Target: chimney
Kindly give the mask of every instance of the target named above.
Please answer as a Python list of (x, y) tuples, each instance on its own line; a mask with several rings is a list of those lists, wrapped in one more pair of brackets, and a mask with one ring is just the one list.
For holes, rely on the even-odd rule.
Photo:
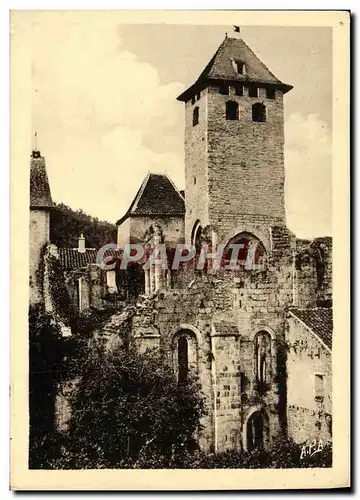
[(78, 240), (78, 252), (81, 253), (85, 253), (86, 250), (85, 245), (85, 239), (82, 233), (81, 234)]

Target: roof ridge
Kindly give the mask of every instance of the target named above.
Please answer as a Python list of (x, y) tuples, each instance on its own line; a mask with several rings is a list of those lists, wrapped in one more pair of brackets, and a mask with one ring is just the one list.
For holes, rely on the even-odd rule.
[(175, 184), (168, 174), (165, 172), (164, 176), (169, 180), (171, 184), (174, 188), (178, 195), (185, 201), (184, 195), (183, 197), (180, 191)]
[(149, 171), (144, 179), (142, 184), (135, 197), (134, 202), (130, 208), (129, 206), (129, 214), (131, 211), (135, 211), (138, 205), (140, 199), (150, 178), (151, 173)]
[(266, 70), (270, 73), (272, 77), (276, 79), (279, 83), (282, 83), (282, 81), (277, 78), (270, 70), (265, 64), (260, 57), (256, 55), (256, 54), (246, 43), (243, 39), (240, 39), (242, 42), (253, 55), (259, 60), (261, 64), (264, 68)]

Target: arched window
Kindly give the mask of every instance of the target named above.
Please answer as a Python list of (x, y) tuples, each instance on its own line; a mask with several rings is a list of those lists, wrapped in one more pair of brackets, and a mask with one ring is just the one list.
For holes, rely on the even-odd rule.
[(226, 120), (238, 120), (239, 118), (239, 106), (237, 102), (233, 101), (230, 101), (226, 102)]
[(266, 263), (266, 251), (261, 241), (250, 233), (242, 232), (230, 239), (225, 248), (223, 255), (224, 260), (223, 262), (224, 266), (230, 266), (234, 270), (244, 271), (253, 270), (264, 270)]
[(256, 334), (255, 339), (255, 360), (256, 380), (261, 383), (266, 384), (270, 383), (271, 377), (271, 335), (267, 332), (263, 331)]
[(260, 103), (255, 103), (252, 107), (252, 118), (253, 122), (266, 122), (266, 107), (264, 104)]
[(193, 126), (196, 126), (199, 122), (199, 107), (196, 106), (193, 111)]

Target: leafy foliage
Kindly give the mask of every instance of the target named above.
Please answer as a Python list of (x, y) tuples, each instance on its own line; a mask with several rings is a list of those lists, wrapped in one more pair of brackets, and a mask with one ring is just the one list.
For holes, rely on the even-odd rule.
[(302, 458), (302, 446), (295, 443), (289, 439), (274, 443), (270, 450), (256, 449), (248, 452), (244, 451), (228, 452), (218, 454), (202, 455), (196, 459), (191, 461), (191, 465), (185, 463), (185, 467), (208, 469), (219, 468), (254, 469), (304, 468), (332, 467), (332, 449), (330, 445), (326, 445), (320, 453), (317, 453), (312, 456)]
[(96, 351), (92, 348), (87, 360), (83, 365), (82, 376), (70, 398), (71, 410), (70, 428), (66, 436), (54, 434), (42, 443), (43, 454), (38, 466), (42, 468), (74, 468), (167, 467), (183, 462), (186, 455), (193, 453), (196, 448), (196, 434), (199, 429), (199, 420), (205, 411), (203, 398), (200, 394), (197, 381), (190, 379), (185, 383), (179, 385), (172, 371), (158, 350), (148, 351), (142, 354), (135, 351), (119, 347), (110, 354), (99, 349)]
[(49, 275), (48, 279), (50, 287), (50, 292), (52, 304), (56, 314), (58, 315), (59, 319), (72, 326), (75, 318), (75, 313), (69, 294), (67, 287), (66, 287), (64, 274), (59, 260), (54, 255), (47, 255), (48, 266), (47, 266)]
[(195, 434), (199, 427), (199, 420), (204, 412), (204, 403), (198, 392), (198, 387), (195, 381), (190, 380), (182, 386), (178, 384), (171, 368), (164, 363), (163, 356), (156, 350), (140, 354), (134, 350), (119, 348), (110, 354), (99, 351), (95, 354), (93, 350), (83, 371), (81, 380), (71, 398), (72, 414), (69, 435), (72, 443), (76, 443), (77, 452), (84, 453), (91, 465), (104, 464), (108, 467), (113, 467), (123, 460), (136, 462), (140, 462), (150, 456), (160, 456), (169, 461), (181, 455), (181, 450), (189, 450), (195, 447)]
[(81, 210), (74, 210), (62, 203), (55, 205), (55, 209), (51, 215), (51, 240), (56, 246), (61, 247), (76, 248), (78, 244), (78, 238), (82, 232), (86, 240), (86, 246), (89, 248), (101, 248), (103, 245), (116, 242), (116, 226), (109, 222), (101, 221), (97, 218), (88, 215)]

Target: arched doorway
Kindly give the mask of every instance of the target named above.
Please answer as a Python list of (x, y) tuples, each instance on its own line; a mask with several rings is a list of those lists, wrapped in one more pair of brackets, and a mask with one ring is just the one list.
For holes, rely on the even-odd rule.
[(253, 411), (245, 422), (244, 429), (244, 448), (249, 451), (256, 449), (266, 449), (269, 444), (269, 420), (267, 415), (265, 411), (261, 409), (255, 409)]
[(254, 449), (264, 448), (264, 420), (262, 415), (260, 411), (258, 411), (250, 415), (252, 416), (248, 419), (247, 426), (247, 450), (250, 451)]

